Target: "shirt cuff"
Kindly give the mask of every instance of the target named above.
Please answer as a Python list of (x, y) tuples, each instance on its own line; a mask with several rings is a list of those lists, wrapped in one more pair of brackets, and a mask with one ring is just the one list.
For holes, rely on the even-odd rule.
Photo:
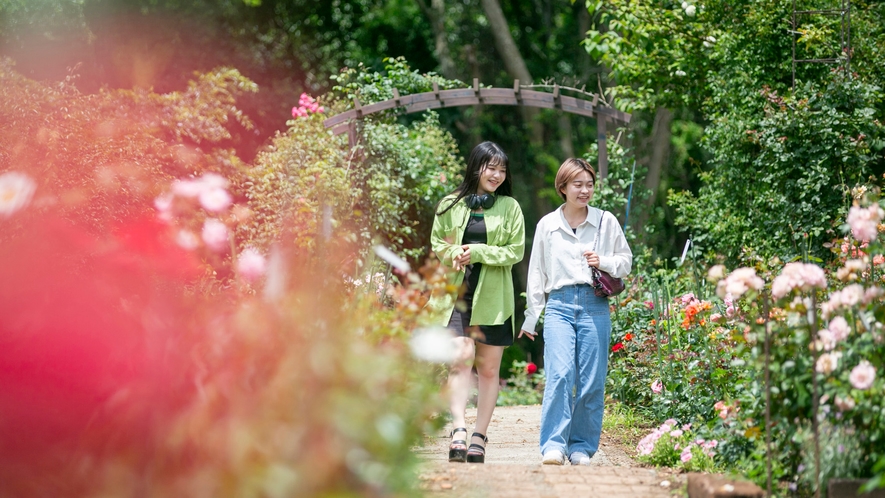
[(527, 314), (526, 314), (524, 322), (521, 329), (535, 334), (535, 328), (538, 321), (538, 317), (533, 317)]

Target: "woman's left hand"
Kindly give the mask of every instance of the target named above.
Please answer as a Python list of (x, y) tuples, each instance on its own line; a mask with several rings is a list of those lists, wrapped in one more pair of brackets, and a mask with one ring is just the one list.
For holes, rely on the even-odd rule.
[(599, 266), (599, 258), (598, 254), (593, 251), (587, 250), (582, 255), (587, 261), (589, 267), (593, 267), (598, 268)]

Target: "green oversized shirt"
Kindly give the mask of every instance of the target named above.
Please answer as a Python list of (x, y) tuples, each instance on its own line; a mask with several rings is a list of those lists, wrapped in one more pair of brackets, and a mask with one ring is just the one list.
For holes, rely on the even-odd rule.
[[(470, 244), (471, 263), (482, 263), (478, 284), (474, 294), (470, 325), (495, 325), (502, 324), (515, 313), (514, 291), (511, 270), (512, 266), (523, 259), (525, 244), (525, 230), (523, 213), (517, 201), (510, 196), (498, 196), (494, 205), (483, 212), (487, 233), (487, 244)], [(443, 214), (435, 216), (431, 236), (431, 247), (444, 266), (452, 268), (454, 258), (464, 252), (461, 242), (470, 212), (465, 202), (460, 201)], [(433, 324), (446, 326), (455, 307), (456, 293), (434, 294), (428, 302)], [(453, 271), (449, 274), (455, 289), (459, 289), (463, 281), (464, 271)], [(440, 204), (438, 210), (447, 208), (456, 195), (452, 194), (444, 198)]]

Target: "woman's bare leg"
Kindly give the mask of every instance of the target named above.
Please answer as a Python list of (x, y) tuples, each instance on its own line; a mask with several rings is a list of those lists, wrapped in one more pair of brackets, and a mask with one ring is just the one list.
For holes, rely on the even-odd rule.
[[(474, 431), (486, 435), (497, 400), (499, 388), (499, 371), (504, 349), (502, 346), (493, 346), (476, 343), (476, 362), (478, 377), (477, 417)], [(484, 446), (485, 442), (477, 437), (473, 437), (470, 443)]]

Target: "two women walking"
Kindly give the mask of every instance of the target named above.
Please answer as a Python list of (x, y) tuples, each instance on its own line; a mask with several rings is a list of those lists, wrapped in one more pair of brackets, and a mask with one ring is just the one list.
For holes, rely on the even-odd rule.
[[(590, 266), (624, 278), (631, 270), (632, 254), (614, 215), (589, 206), (597, 178), (594, 169), (583, 159), (568, 159), (561, 165), (554, 184), (565, 204), (540, 220), (536, 228), (529, 267), (525, 321), (519, 334), (534, 340), (535, 326), (544, 311), (546, 385), (542, 406), (541, 449), (544, 464), (563, 464), (567, 454), (572, 464), (587, 464), (599, 446), (611, 323), (607, 298), (595, 297)], [(452, 294), (433, 296), (429, 305), (455, 335), (457, 355), (449, 370), (448, 386), (453, 428), (449, 450), (449, 462), (484, 462), (487, 429), (497, 400), (500, 366), (504, 348), (513, 343), (514, 291), (510, 268), (524, 258), (525, 232), (522, 211), (512, 195), (512, 183), (507, 156), (495, 143), (485, 142), (472, 149), (462, 183), (439, 203), (431, 235), (431, 246), (444, 265), (452, 269), (451, 285), (464, 290), (460, 301)], [(474, 362), (478, 376), (477, 418), (469, 446), (465, 415)]]

